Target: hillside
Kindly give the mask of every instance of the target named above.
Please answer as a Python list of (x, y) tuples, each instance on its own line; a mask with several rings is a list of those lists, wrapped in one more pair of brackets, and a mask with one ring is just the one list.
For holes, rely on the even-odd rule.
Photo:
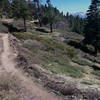
[[(100, 78), (99, 80), (100, 74), (99, 75), (100, 69), (100, 63), (99, 61), (100, 57), (98, 53), (98, 55), (95, 59), (95, 65), (94, 62), (94, 56), (90, 54), (92, 52), (94, 48), (90, 45), (86, 48), (82, 47), (82, 45), (78, 42), (83, 41), (84, 37), (76, 33), (71, 32), (67, 32), (67, 31), (62, 33), (56, 30), (55, 32), (51, 33), (47, 27), (38, 27), (34, 24), (28, 22), (29, 23), (28, 25), (32, 27), (30, 32), (25, 32), (15, 32), (15, 31), (9, 34), (9, 36), (10, 44), (14, 51), (17, 56), (16, 60), (17, 62), (17, 69), (22, 71), (23, 72), (21, 75), (18, 73), (21, 76), (26, 73), (29, 77), (31, 77), (33, 81), (39, 84), (43, 87), (45, 87), (48, 91), (48, 89), (52, 92), (56, 93), (57, 95), (61, 95), (61, 97), (66, 98), (63, 100), (72, 100), (76, 98), (84, 100), (85, 97), (86, 99), (87, 100), (95, 100), (95, 98), (99, 98), (100, 97), (99, 93), (100, 87), (99, 88), (100, 82)], [(27, 81), (24, 82), (24, 80), (22, 81), (23, 83), (21, 84), (26, 84)], [(19, 25), (20, 24), (16, 25), (19, 26)], [(8, 23), (11, 24), (13, 23)], [(8, 27), (11, 28), (13, 27)], [(48, 100), (50, 99), (45, 99)]]
[(63, 0), (65, 1), (57, 0), (59, 1), (53, 0), (0, 0), (0, 100), (100, 100), (100, 12), (100, 4), (99, 0), (91, 0), (91, 5), (89, 1), (80, 1), (82, 0), (73, 1)]
[(19, 100), (17, 99), (24, 100), (52, 100), (50, 99), (55, 100), (62, 100), (62, 98), (58, 96), (57, 96), (51, 92), (50, 94), (49, 91), (45, 89), (39, 84), (35, 82), (36, 81), (31, 79), (35, 79), (30, 77), (29, 76), (18, 68), (16, 68), (17, 66), (17, 60), (16, 62), (17, 53), (16, 53), (13, 51), (14, 49), (10, 47), (11, 45), (9, 41), (9, 36), (10, 36), (9, 34), (1, 33), (0, 34), (0, 49), (1, 47), (0, 52), (0, 100)]

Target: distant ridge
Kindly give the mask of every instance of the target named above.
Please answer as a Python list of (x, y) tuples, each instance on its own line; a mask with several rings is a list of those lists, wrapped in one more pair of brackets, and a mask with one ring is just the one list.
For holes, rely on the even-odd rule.
[(77, 16), (81, 17), (82, 18), (86, 18), (87, 17), (86, 12), (78, 12), (71, 14), (76, 17)]

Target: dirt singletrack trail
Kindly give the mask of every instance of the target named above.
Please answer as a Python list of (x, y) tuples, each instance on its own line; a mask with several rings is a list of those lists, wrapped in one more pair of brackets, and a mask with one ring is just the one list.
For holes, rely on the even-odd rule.
[[(15, 61), (16, 55), (16, 53), (15, 55), (11, 47), (10, 46), (9, 39), (9, 35), (7, 34), (0, 33), (0, 49), (2, 52), (0, 55), (0, 62), (1, 60), (0, 66), (1, 67), (2, 67), (3, 71), (11, 74), (12, 75), (16, 76), (20, 81), (21, 85), (20, 83), (21, 88), (22, 86), (25, 92), (22, 94), (25, 96), (19, 97), (21, 98), (17, 100), (62, 100), (62, 97), (61, 99), (58, 95), (57, 97), (54, 93), (47, 92), (49, 91), (44, 88), (39, 84), (33, 82), (32, 79), (25, 75), (25, 73), (20, 70), (21, 69), (16, 68), (17, 62)], [(0, 72), (2, 72), (1, 68), (0, 67), (0, 71), (1, 70)]]

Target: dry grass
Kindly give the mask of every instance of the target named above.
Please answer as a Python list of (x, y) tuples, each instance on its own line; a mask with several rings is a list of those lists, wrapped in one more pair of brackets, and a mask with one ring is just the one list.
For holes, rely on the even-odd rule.
[[(25, 54), (25, 50), (21, 49), (23, 50), (19, 49), (19, 50), (23, 51), (20, 53), (24, 55), (21, 55), (24, 56), (24, 58), (22, 57), (22, 58), (20, 61), (19, 59), (20, 65), (21, 68), (23, 65), (23, 69), (27, 72), (30, 74), (28, 75), (34, 76), (32, 75), (37, 76), (35, 77), (41, 80), (42, 83), (43, 81), (44, 86), (49, 88), (53, 90), (54, 92), (60, 94), (58, 93), (65, 95), (67, 97), (71, 97), (68, 99), (64, 99), (67, 100), (99, 100), (100, 98), (100, 92), (97, 90), (90, 90), (92, 89), (86, 90), (87, 89), (81, 90), (77, 88), (78, 87), (73, 84), (65, 84), (55, 80), (56, 79), (49, 78), (43, 74), (44, 73), (38, 71), (38, 69), (35, 69), (34, 66), (31, 66), (31, 61), (30, 63), (28, 62), (32, 60), (28, 59), (29, 58), (25, 55), (28, 55), (29, 57), (29, 53), (27, 51)], [(29, 44), (26, 48), (28, 48), (28, 50), (32, 53), (33, 51), (33, 47), (35, 46), (30, 46), (29, 48)], [(59, 58), (57, 55), (56, 60), (56, 62), (54, 58), (54, 60), (57, 64), (59, 60), (60, 62), (58, 63), (62, 64), (64, 60), (58, 59), (58, 60), (57, 62), (57, 58)], [(45, 62), (49, 61), (52, 62), (53, 58), (52, 59), (52, 61), (50, 57), (49, 55), (48, 59), (45, 57), (44, 57), (46, 61)], [(59, 47), (58, 43), (57, 45), (52, 48), (54, 48), (58, 49)], [(51, 48), (51, 44), (54, 44), (50, 42), (49, 44), (49, 42), (47, 43), (49, 48), (49, 45)], [(72, 69), (72, 71), (69, 70), (70, 73), (74, 72), (73, 71), (73, 67), (69, 67), (71, 66), (68, 67)], [(77, 74), (79, 74), (76, 69), (77, 69), (76, 67), (75, 69), (74, 69)], [(38, 54), (39, 55), (41, 54), (36, 52), (35, 51), (36, 55)], [(38, 39), (34, 38), (36, 39), (32, 39), (32, 40), (36, 40), (38, 41)], [(60, 45), (60, 50), (61, 50), (63, 46), (61, 47)], [(82, 69), (78, 68), (79, 70), (80, 70), (84, 71)], [(43, 40), (42, 42), (40, 41), (41, 39), (39, 41), (40, 42), (43, 43)], [(40, 58), (42, 56), (39, 56), (39, 57)], [(21, 36), (20, 40), (22, 38)], [(74, 74), (74, 75), (78, 76), (75, 74)], [(58, 65), (57, 68), (58, 70)], [(17, 35), (19, 35), (18, 33)], [(30, 39), (29, 37), (28, 39)], [(25, 40), (27, 40), (26, 38)], [(21, 48), (23, 48), (22, 46)], [(46, 52), (48, 52), (47, 50)], [(49, 53), (51, 53), (50, 51)], [(32, 61), (34, 61), (33, 59)], [(64, 67), (66, 67), (65, 65)], [(42, 53), (43, 55), (43, 52)]]
[(9, 74), (3, 74), (1, 75), (0, 76), (0, 100), (17, 100), (17, 91), (19, 86), (18, 85), (18, 79), (17, 81), (16, 77), (13, 76), (13, 77)]

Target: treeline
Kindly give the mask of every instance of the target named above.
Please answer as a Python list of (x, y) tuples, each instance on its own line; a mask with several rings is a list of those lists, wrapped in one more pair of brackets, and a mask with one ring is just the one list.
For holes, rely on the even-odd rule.
[(57, 22), (63, 15), (60, 13), (58, 9), (53, 7), (53, 5), (52, 5), (50, 0), (46, 0), (46, 4), (43, 5), (41, 0), (26, 0), (28, 1), (24, 0), (4, 0), (0, 1), (1, 6), (0, 13), (1, 17), (3, 16), (1, 15), (6, 15), (6, 17), (15, 18), (17, 19), (22, 18), (24, 21), (24, 25), (25, 29), (23, 30), (27, 31), (26, 22), (26, 20), (38, 19), (40, 27), (44, 24), (45, 25), (47, 25), (47, 23), (50, 27), (50, 31), (53, 32), (53, 24)]
[(84, 26), (84, 19), (79, 17), (80, 16), (76, 16), (76, 17), (72, 15), (71, 16), (68, 12), (66, 15), (66, 17), (69, 22), (71, 31), (81, 34), (83, 34)]
[(46, 4), (43, 5), (42, 2), (42, 0), (26, 0), (28, 1), (24, 0), (2, 0), (0, 1), (1, 7), (0, 12), (0, 16), (5, 15), (7, 16), (5, 17), (9, 17), (13, 18), (12, 17), (17, 19), (22, 18), (24, 21), (24, 25), (25, 29), (23, 30), (27, 31), (26, 22), (26, 20), (38, 19), (40, 27), (43, 25), (45, 25), (49, 24), (50, 28), (50, 31), (53, 32), (53, 25), (57, 23), (55, 22), (63, 21), (66, 25), (66, 21), (68, 21), (70, 26), (70, 29), (74, 32), (78, 32), (76, 33), (82, 34), (83, 32), (83, 19), (82, 19), (79, 17), (73, 17), (73, 16), (68, 14), (68, 13), (65, 15), (52, 5), (50, 0), (46, 0)]
[(24, 31), (27, 31), (26, 22), (26, 20), (38, 19), (38, 20), (40, 27), (43, 25), (49, 25), (51, 33), (52, 31), (53, 33), (53, 26), (56, 22), (61, 21), (65, 22), (66, 25), (66, 19), (69, 23), (70, 29), (74, 32), (76, 32), (80, 34), (84, 34), (85, 38), (83, 42), (84, 44), (85, 45), (90, 44), (94, 46), (95, 48), (95, 52), (93, 53), (97, 55), (97, 53), (100, 48), (100, 16), (100, 0), (92, 0), (91, 4), (88, 11), (87, 12), (87, 18), (85, 19), (80, 18), (79, 16), (75, 17), (71, 15), (68, 13), (65, 15), (56, 8), (51, 4), (51, 0), (46, 0), (46, 3), (44, 4), (43, 5), (42, 0), (10, 0), (0, 0), (0, 15), (2, 18), (2, 15), (6, 15), (6, 17), (14, 18), (19, 19), (19, 18), (23, 19), (24, 25)]

